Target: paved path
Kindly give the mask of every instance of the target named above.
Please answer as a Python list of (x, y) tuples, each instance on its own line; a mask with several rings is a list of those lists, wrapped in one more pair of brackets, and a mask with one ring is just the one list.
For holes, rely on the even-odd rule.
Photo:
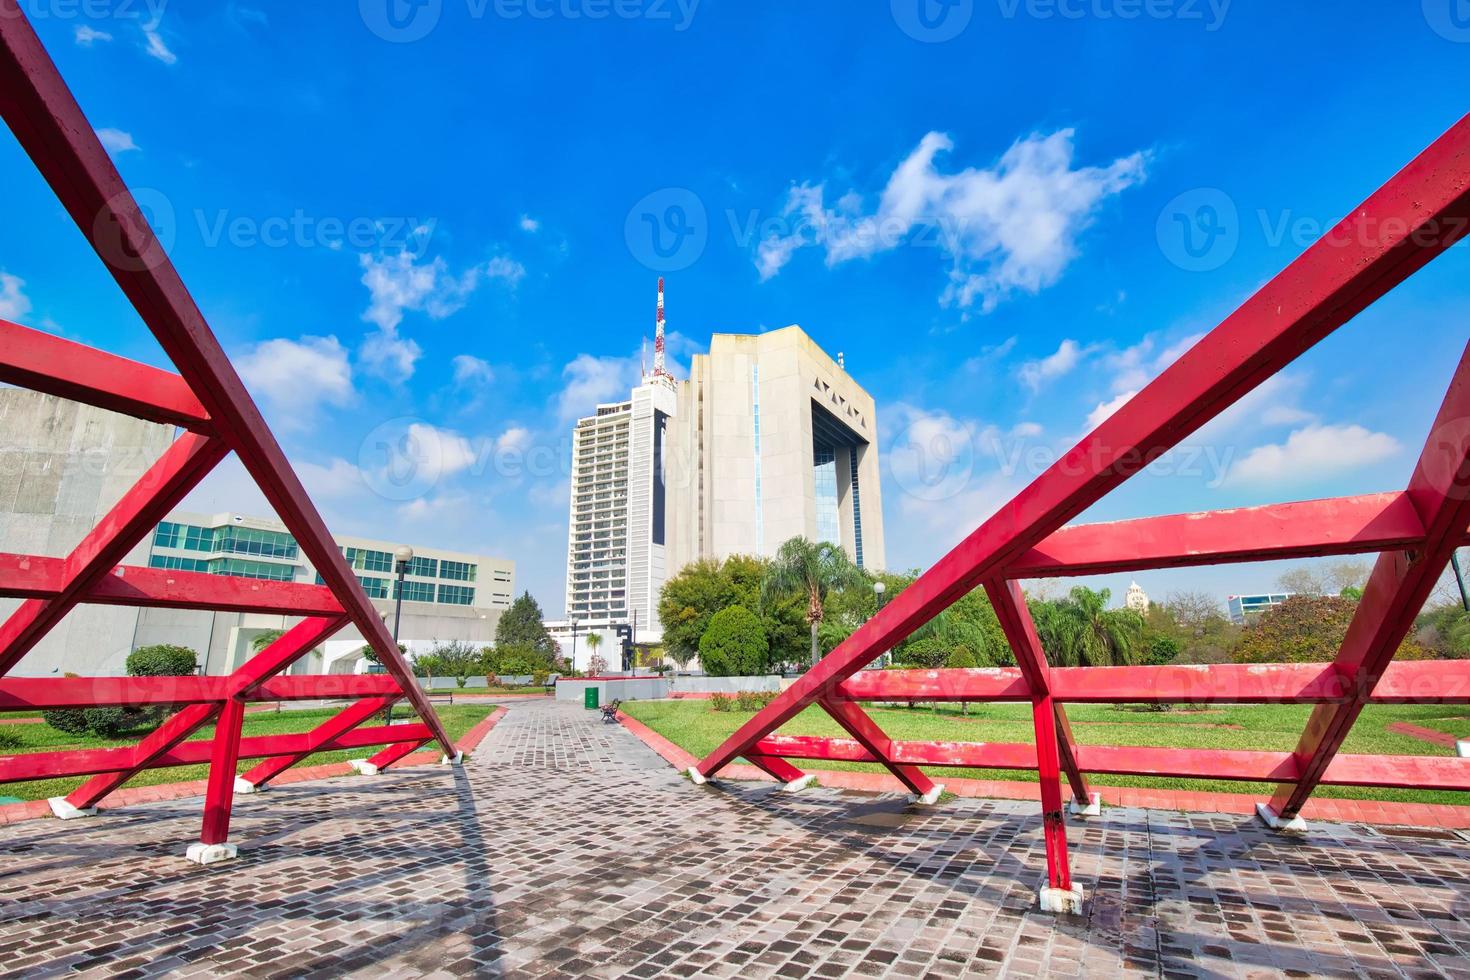
[(293, 785), (239, 801), (233, 838), (241, 844), (240, 860), (201, 869), (178, 857), (199, 826), (198, 799), (148, 805), (69, 823), (44, 820), (0, 828), (0, 970), (14, 975), (107, 974), (393, 975), (838, 977), (1078, 974), (1295, 975), (1470, 976), (1470, 862), (1463, 838), (1392, 835), (1349, 826), (1322, 826), (1306, 843), (1280, 838), (1244, 819), (1116, 809), (1073, 830), (1075, 869), (1091, 900), (1087, 919), (1062, 920), (1030, 911), (1044, 861), (1035, 804), (961, 799), (915, 814), (898, 801), (818, 789), (792, 797), (768, 787), (695, 788), (624, 730), (571, 706), (543, 701), (514, 706), (465, 766)]

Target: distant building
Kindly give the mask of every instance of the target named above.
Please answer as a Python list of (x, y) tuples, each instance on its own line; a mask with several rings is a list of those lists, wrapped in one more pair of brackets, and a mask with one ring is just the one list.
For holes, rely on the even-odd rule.
[(1238, 625), (1243, 625), (1270, 609), (1276, 607), (1292, 597), (1293, 593), (1282, 593), (1241, 596), (1228, 596), (1228, 607), (1231, 620)]
[(660, 280), (653, 368), (626, 401), (602, 404), (575, 424), (570, 489), (566, 600), (567, 617), (599, 628), (636, 624), (638, 643), (658, 643), (663, 635), (656, 605), (667, 577), (694, 560), (744, 554), (772, 556), (785, 540), (799, 536), (840, 545), (857, 565), (881, 569), (885, 562), (875, 403), (844, 369), (796, 325), (758, 335), (714, 334), (708, 354), (693, 357), (688, 380), (676, 380), (667, 369), (664, 354), (663, 289)]
[[(27, 390), (0, 388), (0, 553), (66, 556), (171, 444), (175, 429)], [(93, 605), (79, 605), (15, 667), (15, 676), (53, 676), (69, 671), (86, 677), (123, 675), (128, 654), (139, 646), (172, 642), (196, 650), (206, 673), (229, 673), (253, 653), (251, 641), (269, 630), (288, 628), (300, 619), (278, 615)], [(422, 651), (437, 641), (491, 642), (498, 619), (515, 596), (513, 561), (443, 550), (409, 542), (417, 554), (405, 577), (401, 638), (412, 651)], [(283, 581), (318, 582), (318, 575), (280, 522), (231, 514), (204, 515), (175, 512), (123, 559), (122, 564)], [(391, 624), (394, 590), (393, 552), (400, 543), (343, 536), (335, 538), (378, 610)], [(350, 625), (292, 668), (297, 673), (356, 670), (365, 641)], [(19, 605), (19, 599), (0, 599), (0, 620)]]
[(1151, 604), (1147, 595), (1141, 587), (1135, 582), (1131, 583), (1125, 597), (1125, 607), (1141, 614), (1147, 613)]

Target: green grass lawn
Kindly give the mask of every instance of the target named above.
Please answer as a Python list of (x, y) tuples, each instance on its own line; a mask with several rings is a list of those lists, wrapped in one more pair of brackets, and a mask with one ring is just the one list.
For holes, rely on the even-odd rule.
[[(1080, 744), (1292, 751), (1312, 709), (1310, 705), (1218, 705), (1202, 711), (1153, 712), (1125, 706), (1069, 705), (1066, 710)], [(1029, 705), (1004, 704), (972, 705), (966, 716), (958, 705), (947, 705), (869, 709), (872, 717), (889, 736), (897, 740), (1031, 743), (1034, 739)], [(1345, 743), (1344, 753), (1453, 756), (1454, 750), (1385, 731), (1385, 725), (1399, 720), (1442, 731), (1470, 734), (1469, 709), (1462, 705), (1374, 705), (1366, 708)], [(626, 701), (624, 711), (699, 758), (709, 754), (751, 716), (752, 712), (714, 712), (706, 700)], [(1262, 794), (1271, 784), (1202, 780), (1099, 775), (1091, 779), (1099, 785)], [(1446, 791), (1422, 791), (1323, 786), (1317, 793), (1325, 797), (1470, 805), (1470, 794)], [(780, 728), (783, 734), (845, 737), (845, 732), (820, 709), (813, 706)], [(936, 780), (944, 774), (981, 779), (1036, 780), (1035, 772), (964, 769), (932, 769)], [(875, 764), (813, 761), (810, 768), (857, 771), (884, 771)]]
[[(5, 731), (17, 734), (23, 741), (21, 747), (3, 750), (0, 755), (56, 751), (78, 748), (103, 748), (136, 744), (143, 732), (113, 740), (63, 733), (44, 724), (5, 725)], [(337, 713), (339, 708), (314, 709), (247, 713), (243, 725), (242, 737), (306, 732)], [(0, 796), (11, 796), (26, 800), (35, 800), (68, 794), (88, 777), (71, 777), (15, 783), (0, 784)], [(456, 740), (495, 709), (494, 704), (441, 706), (436, 709), (450, 737)], [(200, 764), (143, 771), (125, 785), (131, 787), (205, 778), (209, 766)], [(377, 749), (367, 747), (346, 751), (322, 752), (309, 757), (299, 765), (311, 765), (342, 761), (351, 758), (365, 758)], [(215, 729), (210, 724), (191, 737), (190, 741), (210, 740)], [(395, 720), (411, 717), (411, 710), (401, 706), (394, 710)], [(238, 771), (244, 773), (260, 760), (242, 760)]]

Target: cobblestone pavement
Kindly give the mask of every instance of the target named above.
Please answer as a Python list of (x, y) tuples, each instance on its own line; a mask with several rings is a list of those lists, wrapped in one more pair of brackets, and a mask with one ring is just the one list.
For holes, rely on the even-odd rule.
[(1031, 911), (1044, 860), (1035, 804), (957, 799), (920, 813), (895, 800), (816, 789), (795, 796), (753, 784), (697, 789), (626, 732), (570, 705), (538, 702), (515, 706), (465, 766), (299, 784), (239, 800), (233, 838), (242, 847), (239, 860), (199, 869), (179, 856), (198, 830), (200, 800), (153, 804), (77, 822), (39, 821), (0, 828), (0, 970), (12, 975), (107, 974), (393, 975), (838, 977), (1081, 974), (1470, 976), (1470, 864), (1463, 839), (1322, 825), (1305, 842), (1283, 839), (1242, 818), (1117, 809), (1071, 828), (1076, 872), (1090, 899), (1087, 918), (1060, 919)]

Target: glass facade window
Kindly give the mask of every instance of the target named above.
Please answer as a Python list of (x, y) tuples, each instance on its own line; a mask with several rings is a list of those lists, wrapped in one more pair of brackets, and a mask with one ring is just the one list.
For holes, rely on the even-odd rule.
[(445, 559), (441, 561), (439, 576), (444, 579), (460, 581), (476, 581), (477, 566), (472, 563), (459, 562)]
[(464, 605), (473, 605), (475, 590), (469, 587), (440, 584), (438, 588), (438, 601), (442, 603)]
[(406, 574), (419, 577), (430, 578), (438, 578), (438, 560), (420, 557), (414, 557), (407, 565)]
[(816, 529), (818, 540), (840, 545), (842, 542), (839, 515), (835, 452), (831, 447), (819, 446), (814, 448), (813, 458), (816, 507)]
[(861, 503), (858, 464), (858, 448), (854, 446), (848, 448), (848, 454), (850, 473), (851, 499), (854, 529), (854, 554), (855, 564), (860, 568), (864, 567)]
[(204, 559), (197, 559), (178, 556), (172, 556), (155, 554), (150, 556), (149, 565), (154, 568), (200, 572), (209, 572), (209, 562)]
[[(403, 581), (402, 586), (402, 596), (405, 601), (427, 602), (431, 603), (435, 601), (435, 586), (431, 583), (411, 581)], [(397, 585), (395, 581), (395, 599), (397, 596)]]
[(293, 581), (295, 577), (295, 566), (269, 563), (243, 559), (228, 558), (212, 560), (209, 564), (211, 573), (218, 574), (279, 581)]
[(215, 530), (214, 549), (231, 553), (293, 559), (297, 558), (299, 553), (297, 544), (292, 536), (285, 533), (245, 527), (227, 526)]
[(360, 583), (370, 598), (387, 599), (389, 595), (389, 580), (367, 576), (357, 576)]
[(359, 570), (386, 572), (393, 571), (393, 559), (391, 553), (369, 549), (349, 547), (344, 550), (344, 556), (352, 568)]

